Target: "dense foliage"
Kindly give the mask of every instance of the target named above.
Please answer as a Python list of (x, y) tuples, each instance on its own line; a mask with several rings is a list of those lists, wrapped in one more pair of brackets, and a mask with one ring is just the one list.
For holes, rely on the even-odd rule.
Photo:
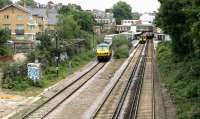
[(27, 6), (32, 6), (32, 7), (36, 6), (37, 3), (33, 0), (19, 0), (17, 3), (22, 6), (26, 5)]
[(0, 0), (0, 8), (1, 8), (7, 5), (12, 4), (12, 1), (10, 0)]
[(121, 58), (127, 58), (129, 55), (129, 51), (132, 45), (131, 44), (126, 37), (127, 36), (121, 35), (120, 35), (116, 37), (115, 38), (113, 41), (112, 48), (113, 46), (114, 53), (114, 57), (118, 59)]
[[(72, 65), (72, 70), (74, 70), (90, 60), (94, 57), (94, 52), (91, 50), (94, 45), (95, 48), (95, 44), (97, 37), (90, 32), (93, 30), (93, 17), (87, 12), (81, 10), (80, 6), (76, 5), (69, 5), (61, 8), (59, 12), (59, 21), (56, 27), (56, 31), (45, 31), (36, 35), (37, 47), (32, 52), (27, 55), (27, 59), (24, 63), (15, 64), (17, 63), (9, 64), (3, 68), (4, 73), (3, 82), (3, 87), (15, 90), (24, 90), (32, 86), (43, 87), (47, 86), (52, 85), (52, 82), (56, 82), (57, 79), (61, 79), (65, 77), (70, 71), (68, 66), (70, 61)], [(36, 83), (34, 83), (27, 78), (27, 69), (26, 64), (31, 62), (35, 62), (36, 60), (41, 63), (42, 75), (42, 80)], [(56, 70), (57, 64), (57, 60), (59, 67), (59, 74), (57, 78)]]
[(137, 20), (139, 19), (142, 14), (141, 14), (137, 12), (133, 12), (132, 15), (132, 19)]
[(200, 4), (199, 0), (159, 0), (161, 4), (161, 6), (158, 13), (156, 18), (156, 22), (157, 26), (161, 27), (164, 32), (169, 34), (171, 36), (172, 40), (172, 48), (174, 53), (180, 57), (183, 57), (188, 55), (192, 56), (193, 55), (197, 57), (200, 57), (200, 30), (199, 32), (200, 26)]
[(112, 9), (114, 16), (115, 19), (116, 17), (116, 23), (119, 24), (121, 23), (121, 20), (126, 19), (132, 19), (132, 9), (130, 5), (129, 5), (125, 2), (120, 1), (113, 6), (113, 11)]
[(12, 54), (11, 49), (7, 46), (5, 44), (7, 41), (11, 39), (11, 33), (9, 29), (0, 29), (0, 56), (10, 56)]
[(6, 43), (8, 39), (9, 41), (11, 38), (11, 33), (9, 29), (0, 29), (0, 43)]
[(200, 98), (200, 59), (195, 57), (191, 58), (188, 60), (181, 61), (177, 62), (177, 58), (173, 53), (171, 49), (171, 43), (169, 42), (164, 42), (166, 43), (161, 43), (158, 45), (157, 52), (157, 56), (161, 78), (165, 82), (171, 96), (176, 105), (177, 109), (177, 115), (179, 119), (199, 119), (200, 117), (200, 102), (199, 104)]
[(76, 5), (72, 4), (74, 5), (68, 4), (70, 5), (64, 6), (59, 10), (59, 14), (66, 16), (71, 15), (73, 15), (73, 19), (75, 20), (80, 27), (80, 29), (86, 31), (91, 32), (93, 31), (93, 27), (95, 20), (94, 22), (94, 18), (92, 14), (86, 11), (83, 11), (80, 6)]

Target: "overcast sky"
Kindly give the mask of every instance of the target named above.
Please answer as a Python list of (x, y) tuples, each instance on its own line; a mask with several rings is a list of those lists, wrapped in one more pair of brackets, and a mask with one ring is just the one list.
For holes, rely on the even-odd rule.
[[(62, 4), (74, 3), (80, 5), (81, 5), (81, 6), (84, 10), (87, 9), (94, 9), (105, 10), (106, 8), (110, 8), (116, 3), (121, 0), (51, 0), (52, 1), (55, 3), (64, 3)], [(158, 1), (159, 0), (122, 0), (120, 1), (124, 1), (128, 3), (132, 7), (133, 11), (142, 12), (140, 13), (146, 12), (150, 12), (157, 11), (157, 9), (158, 9), (160, 5)], [(50, 0), (48, 0), (36, 0), (34, 1), (39, 2), (45, 4)], [(17, 0), (12, 0), (15, 1), (19, 1)]]

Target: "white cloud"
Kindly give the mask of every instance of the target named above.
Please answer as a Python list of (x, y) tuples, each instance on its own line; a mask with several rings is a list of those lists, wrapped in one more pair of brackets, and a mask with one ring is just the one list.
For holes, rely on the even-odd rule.
[[(55, 3), (64, 3), (62, 4), (74, 3), (80, 5), (84, 9), (98, 9), (103, 10), (107, 8), (111, 8), (113, 5), (114, 4), (118, 2), (119, 1), (121, 0), (51, 0)], [(160, 4), (159, 4), (158, 0), (122, 0), (120, 1), (124, 1), (128, 3), (132, 7), (133, 11), (144, 12), (150, 12), (155, 11), (159, 8)], [(50, 0), (34, 0), (37, 2), (43, 3), (43, 4), (48, 2)], [(12, 1), (16, 1), (18, 0), (14, 0)]]

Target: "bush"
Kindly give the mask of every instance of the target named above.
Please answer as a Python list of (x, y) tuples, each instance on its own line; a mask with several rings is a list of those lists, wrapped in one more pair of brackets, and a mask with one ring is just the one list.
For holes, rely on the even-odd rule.
[(12, 50), (9, 48), (4, 46), (0, 46), (0, 56), (11, 56), (12, 54)]
[(188, 60), (181, 59), (183, 60), (181, 60), (173, 54), (171, 50), (170, 44), (169, 42), (159, 43), (157, 50), (157, 57), (159, 66), (159, 70), (161, 75), (161, 80), (162, 78), (165, 82), (171, 96), (175, 103), (176, 103), (177, 111), (178, 118), (183, 119), (196, 119), (200, 118), (200, 109), (199, 111), (200, 103), (199, 104), (200, 96), (200, 59), (193, 57), (192, 57)]
[(124, 46), (121, 46), (117, 49), (116, 50), (114, 56), (114, 57), (118, 59), (123, 58), (127, 58), (129, 55), (129, 49), (126, 45), (122, 45)]
[(113, 41), (113, 44), (112, 44), (114, 52), (114, 57), (118, 59), (123, 58), (127, 58), (129, 55), (129, 51), (132, 45), (131, 44), (128, 40), (124, 35), (119, 35), (121, 36), (117, 36)]

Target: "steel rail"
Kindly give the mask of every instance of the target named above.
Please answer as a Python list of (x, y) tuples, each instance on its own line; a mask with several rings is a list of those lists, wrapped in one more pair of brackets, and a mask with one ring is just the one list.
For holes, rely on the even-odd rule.
[[(137, 49), (138, 51), (141, 46), (142, 48), (142, 45), (137, 45), (137, 47), (135, 48), (137, 48), (130, 60), (123, 71), (122, 72), (120, 76), (119, 76), (117, 81), (115, 82), (114, 86), (110, 89), (105, 98), (102, 104), (100, 105), (99, 106), (95, 112), (92, 116), (91, 119), (94, 119), (97, 115), (105, 103), (106, 101), (109, 97), (116, 86), (123, 75), (129, 66), (135, 55), (137, 51)], [(139, 57), (141, 56), (139, 56), (138, 59), (141, 59)]]
[[(70, 84), (66, 86), (62, 89), (59, 91), (54, 95), (44, 102), (35, 108), (27, 114), (24, 114), (26, 115), (21, 118), (24, 119), (25, 119), (29, 117), (38, 110), (46, 104), (52, 100), (64, 91), (76, 83), (90, 72), (96, 68), (97, 66), (101, 64), (102, 63), (98, 63), (96, 64), (86, 72), (79, 77), (71, 83)], [(72, 95), (85, 84), (95, 75), (105, 66), (105, 62), (100, 68), (99, 70), (95, 72), (92, 76), (89, 77), (87, 81), (85, 81), (82, 85), (77, 88), (70, 94), (66, 97), (54, 107), (48, 112), (44, 115), (41, 117), (43, 118), (47, 116), (49, 114), (54, 110), (68, 98)]]
[[(112, 119), (117, 119), (118, 118), (123, 106), (124, 102), (131, 87), (131, 85), (133, 81), (133, 80), (138, 68), (141, 66), (142, 59), (143, 55), (142, 57), (143, 48), (139, 56), (139, 58), (138, 58), (135, 66), (132, 72), (130, 77), (129, 78), (128, 82), (125, 88), (119, 101), (116, 109), (112, 117)], [(142, 47), (145, 48), (145, 47), (146, 46)], [(137, 79), (136, 82), (137, 84)]]
[(138, 78), (138, 77), (143, 75), (143, 73), (141, 73), (141, 70), (143, 70), (144, 61), (144, 57), (146, 50), (145, 52), (146, 47), (146, 44), (144, 47), (145, 49), (143, 49), (134, 68), (134, 70), (133, 70), (128, 82), (125, 89), (124, 90), (122, 95), (119, 101), (118, 105), (112, 118), (113, 119), (117, 119), (119, 116), (121, 111), (126, 98), (130, 90), (130, 87), (132, 90), (132, 87), (131, 86), (135, 79), (135, 84), (132, 86), (136, 86), (136, 91), (134, 91), (134, 95), (137, 95), (138, 90), (137, 90), (140, 83), (139, 79)]
[[(138, 91), (139, 89), (137, 96), (136, 94), (136, 98), (135, 96), (134, 98), (131, 105), (131, 110), (129, 114), (130, 114), (128, 119), (136, 119), (137, 117), (137, 115), (139, 104), (140, 99), (141, 95), (142, 88), (143, 84), (143, 80), (144, 80), (142, 76), (141, 80), (141, 84), (140, 82), (139, 88)], [(155, 114), (154, 109), (154, 95), (153, 93), (152, 100), (153, 98), (152, 102), (153, 106), (152, 104), (152, 112), (153, 110), (152, 118), (154, 119), (155, 117), (154, 112)], [(151, 48), (150, 44), (152, 45), (152, 43), (149, 43), (151, 41), (148, 41), (148, 47), (147, 46), (145, 57), (149, 54), (146, 54), (152, 49), (148, 49)], [(144, 62), (145, 60), (144, 65), (145, 63), (144, 67), (143, 68), (145, 69), (146, 62), (145, 64), (146, 61), (146, 58), (144, 58)], [(144, 75), (144, 71), (146, 70), (143, 70), (143, 77)], [(154, 88), (154, 87), (155, 86), (151, 87)], [(154, 94), (154, 91), (153, 92)]]

